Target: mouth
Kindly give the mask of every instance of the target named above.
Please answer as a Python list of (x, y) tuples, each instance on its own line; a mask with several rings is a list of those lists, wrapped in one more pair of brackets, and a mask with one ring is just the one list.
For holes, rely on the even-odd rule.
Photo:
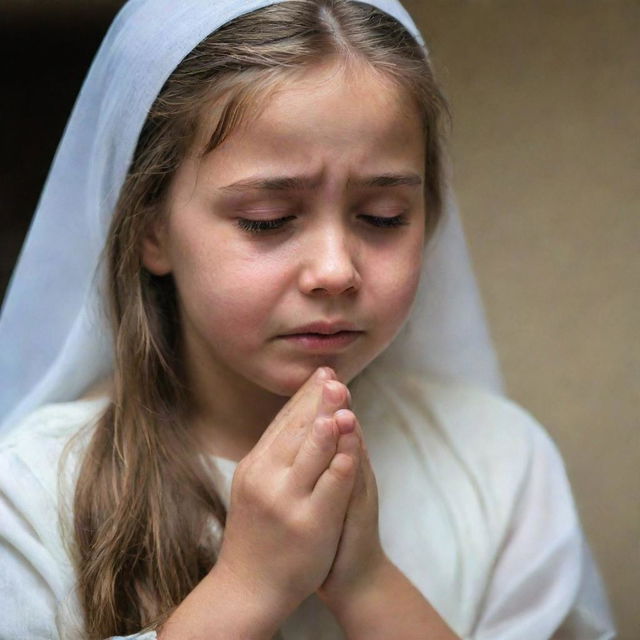
[(306, 350), (317, 351), (337, 350), (347, 346), (359, 339), (364, 332), (360, 331), (344, 330), (331, 333), (310, 332), (290, 334), (282, 336), (285, 341), (295, 346)]
[(286, 335), (335, 335), (341, 333), (361, 333), (356, 325), (343, 320), (335, 319), (333, 320), (324, 320), (307, 324), (296, 328), (287, 333)]

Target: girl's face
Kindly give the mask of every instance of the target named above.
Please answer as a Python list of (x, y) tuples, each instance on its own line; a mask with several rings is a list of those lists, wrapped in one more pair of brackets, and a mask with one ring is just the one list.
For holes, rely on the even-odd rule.
[[(270, 98), (258, 116), (233, 132), (224, 143), (203, 158), (189, 158), (181, 165), (168, 194), (168, 216), (149, 234), (142, 247), (145, 266), (155, 274), (172, 273), (177, 285), (188, 371), (224, 388), (234, 379), (242, 389), (249, 383), (281, 396), (291, 396), (318, 366), (330, 365), (344, 383), (349, 381), (388, 346), (406, 319), (417, 288), (423, 255), (425, 216), (423, 185), (425, 166), (422, 124), (413, 102), (386, 79), (363, 67), (347, 71), (333, 66), (310, 70), (298, 79), (289, 81)], [(349, 330), (332, 337), (308, 335)]]

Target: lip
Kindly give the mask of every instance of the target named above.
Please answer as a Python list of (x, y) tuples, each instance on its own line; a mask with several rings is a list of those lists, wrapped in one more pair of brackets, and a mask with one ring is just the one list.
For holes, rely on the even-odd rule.
[(334, 320), (332, 321), (320, 321), (301, 326), (283, 335), (286, 337), (297, 335), (315, 334), (330, 335), (342, 332), (348, 332), (361, 333), (355, 325), (341, 320)]
[(298, 333), (285, 335), (281, 337), (288, 343), (298, 348), (316, 353), (320, 353), (335, 352), (347, 347), (359, 338), (364, 333), (361, 331), (339, 331), (331, 334), (311, 333)]

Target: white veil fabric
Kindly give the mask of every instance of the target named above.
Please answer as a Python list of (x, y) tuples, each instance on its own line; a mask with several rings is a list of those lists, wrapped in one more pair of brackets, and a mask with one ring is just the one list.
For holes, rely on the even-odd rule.
[[(149, 109), (168, 76), (182, 60), (205, 36), (237, 16), (270, 4), (275, 0), (132, 0), (123, 7), (105, 37), (86, 78), (62, 138), (6, 296), (0, 317), (0, 429), (7, 430), (21, 417), (45, 403), (74, 400), (112, 369), (112, 348), (110, 334), (101, 306), (101, 257), (111, 217), (135, 149), (136, 142)], [(442, 224), (428, 248), (418, 293), (408, 321), (389, 348), (369, 366), (409, 370), (440, 378), (461, 380), (501, 393), (502, 384), (496, 356), (490, 340), (458, 213), (450, 190)], [(410, 16), (396, 0), (371, 0), (367, 2), (400, 20), (423, 45), (422, 39)]]

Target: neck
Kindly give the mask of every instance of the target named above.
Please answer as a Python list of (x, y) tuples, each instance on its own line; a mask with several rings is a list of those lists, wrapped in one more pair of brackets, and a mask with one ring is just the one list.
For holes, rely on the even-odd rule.
[(289, 398), (271, 393), (231, 370), (213, 367), (208, 359), (191, 358), (188, 376), (194, 407), (191, 420), (196, 437), (201, 441), (204, 451), (217, 456), (234, 460), (240, 460), (253, 448), (263, 433)]

